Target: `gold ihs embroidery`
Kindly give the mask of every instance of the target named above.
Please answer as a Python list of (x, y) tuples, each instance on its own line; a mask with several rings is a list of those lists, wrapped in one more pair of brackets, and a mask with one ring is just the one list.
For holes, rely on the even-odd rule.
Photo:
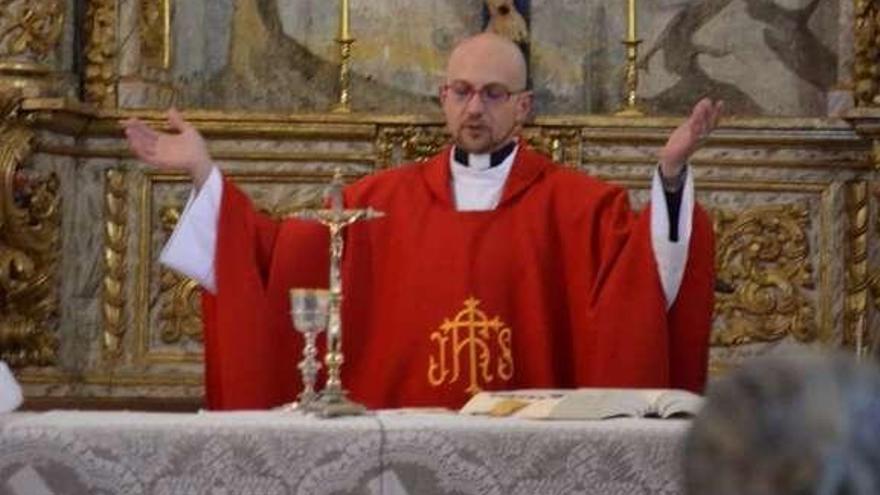
[(464, 302), (464, 308), (452, 319), (445, 319), (439, 329), (430, 335), (431, 341), (436, 342), (436, 352), (429, 358), (428, 381), (433, 386), (457, 382), (462, 372), (462, 362), (466, 363), (468, 384), (467, 393), (474, 394), (482, 390), (480, 386), (490, 383), (496, 378), (507, 380), (513, 378), (514, 366), (511, 348), (511, 329), (504, 324), (498, 316), (489, 319), (484, 312), (478, 309), (480, 301), (472, 297)]

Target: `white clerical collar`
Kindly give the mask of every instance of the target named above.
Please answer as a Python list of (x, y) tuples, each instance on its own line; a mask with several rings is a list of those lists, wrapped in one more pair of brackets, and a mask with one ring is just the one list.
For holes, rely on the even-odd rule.
[(454, 153), (450, 151), (450, 181), (455, 209), (462, 212), (469, 211), (486, 211), (495, 209), (499, 203), (503, 194), (505, 183), (515, 161), (516, 151), (516, 146), (513, 152), (508, 155), (499, 165), (483, 169), (479, 169), (459, 163), (455, 158)]
[(517, 140), (512, 140), (503, 147), (490, 153), (468, 153), (455, 145), (452, 150), (452, 161), (462, 166), (472, 168), (478, 170), (485, 170), (499, 166), (512, 156), (517, 147)]
[[(460, 153), (455, 153), (455, 147), (451, 150), (450, 155), (451, 175), (453, 180), (478, 181), (482, 180), (491, 181), (499, 181), (503, 183), (510, 171), (518, 150), (518, 142), (513, 142), (512, 151), (508, 154), (499, 162), (493, 165), (489, 160), (490, 154), (469, 154), (469, 164), (464, 164), (459, 161)], [(474, 161), (474, 156), (478, 160), (485, 160), (481, 162)]]

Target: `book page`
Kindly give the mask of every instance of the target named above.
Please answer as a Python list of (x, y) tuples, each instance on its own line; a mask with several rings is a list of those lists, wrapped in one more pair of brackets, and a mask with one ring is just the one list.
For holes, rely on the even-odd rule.
[(702, 396), (683, 390), (669, 390), (657, 396), (654, 402), (655, 415), (665, 418), (687, 416), (693, 416), (697, 414), (702, 407), (704, 400)]
[(461, 409), (460, 413), (501, 417), (508, 416), (535, 419), (606, 419), (616, 417), (669, 417), (695, 414), (702, 404), (702, 398), (698, 395), (683, 390), (663, 389), (619, 389), (586, 388), (571, 390), (526, 390), (495, 392), (483, 392), (476, 395)]
[(570, 392), (551, 412), (549, 419), (605, 419), (624, 416), (641, 417), (649, 415), (653, 409), (653, 404), (651, 400), (655, 398), (656, 394), (648, 391), (640, 390), (616, 389), (580, 389)]

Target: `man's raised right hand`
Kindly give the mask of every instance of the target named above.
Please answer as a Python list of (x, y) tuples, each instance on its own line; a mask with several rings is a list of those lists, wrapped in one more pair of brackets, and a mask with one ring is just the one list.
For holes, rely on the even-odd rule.
[(156, 131), (137, 118), (128, 119), (122, 123), (129, 147), (139, 159), (152, 166), (165, 170), (182, 170), (190, 175), (196, 187), (200, 188), (207, 179), (213, 166), (204, 138), (190, 123), (186, 122), (177, 110), (172, 109), (167, 112), (168, 125), (177, 133), (165, 133)]

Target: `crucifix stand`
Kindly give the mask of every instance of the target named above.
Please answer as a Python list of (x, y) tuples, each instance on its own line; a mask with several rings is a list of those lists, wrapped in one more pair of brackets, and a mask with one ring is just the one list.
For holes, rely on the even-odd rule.
[(358, 221), (379, 218), (384, 214), (371, 208), (363, 209), (347, 209), (343, 208), (342, 191), (344, 184), (341, 176), (341, 172), (337, 169), (327, 191), (330, 209), (301, 210), (292, 215), (296, 218), (320, 223), (329, 229), (330, 237), (329, 304), (327, 330), (327, 348), (324, 361), (327, 368), (327, 381), (324, 388), (316, 400), (310, 404), (309, 409), (322, 417), (330, 417), (362, 414), (367, 410), (364, 406), (348, 399), (341, 380), (341, 367), (344, 361), (342, 346), (341, 304), (343, 300), (341, 274), (341, 265), (344, 241), (341, 230)]

